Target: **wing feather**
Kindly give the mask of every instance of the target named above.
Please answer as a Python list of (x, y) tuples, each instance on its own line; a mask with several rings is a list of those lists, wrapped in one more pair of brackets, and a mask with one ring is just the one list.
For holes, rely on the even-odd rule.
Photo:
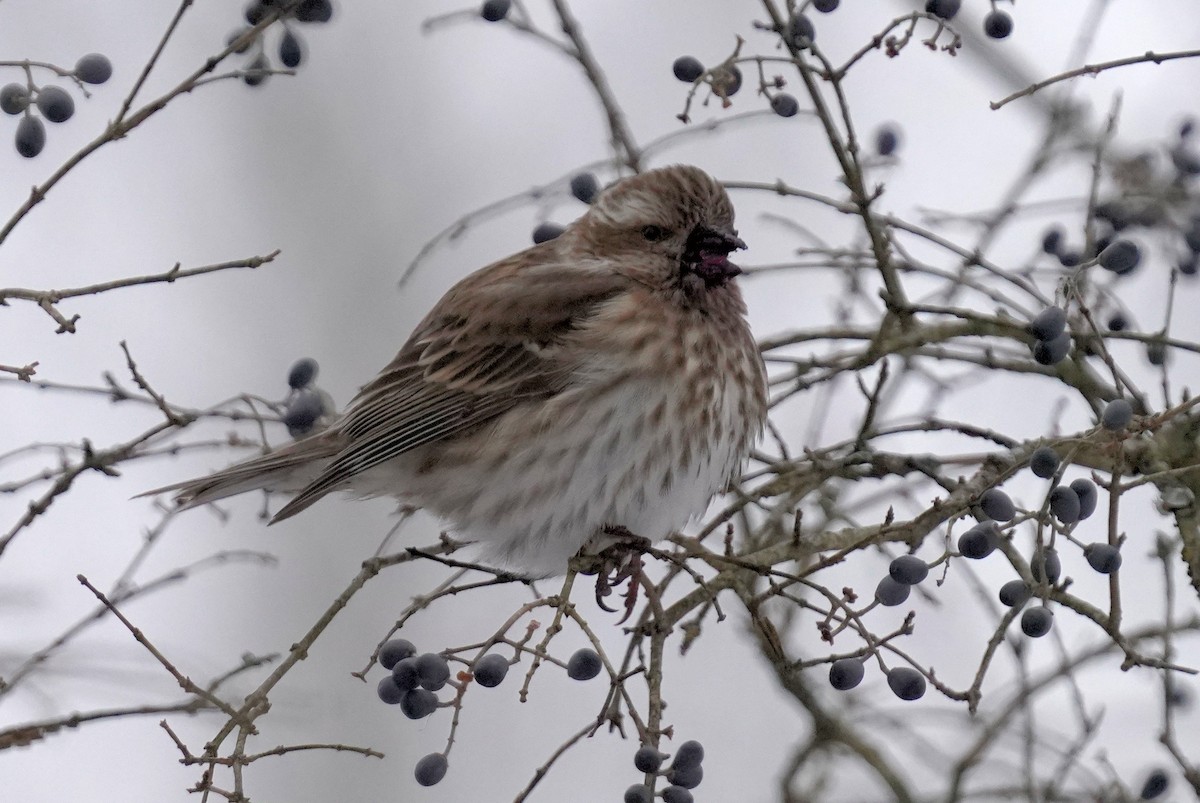
[(321, 474), (272, 518), (274, 522), (294, 515), (357, 475), (422, 445), (466, 435), (527, 399), (550, 397), (564, 390), (580, 358), (572, 338), (601, 305), (626, 289), (625, 280), (611, 271), (582, 267), (564, 262), (530, 263), (536, 248), (479, 271), (453, 287), (422, 322), (392, 362), (352, 400), (342, 420), (334, 425), (344, 445)]

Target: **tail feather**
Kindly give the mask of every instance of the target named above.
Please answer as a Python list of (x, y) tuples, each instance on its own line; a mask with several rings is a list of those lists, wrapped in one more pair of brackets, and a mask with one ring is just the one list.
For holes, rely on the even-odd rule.
[(181, 509), (188, 509), (254, 490), (299, 491), (315, 478), (341, 448), (339, 441), (326, 432), (288, 445), (270, 453), (238, 463), (209, 475), (164, 486), (139, 494), (135, 498), (175, 492), (175, 500)]

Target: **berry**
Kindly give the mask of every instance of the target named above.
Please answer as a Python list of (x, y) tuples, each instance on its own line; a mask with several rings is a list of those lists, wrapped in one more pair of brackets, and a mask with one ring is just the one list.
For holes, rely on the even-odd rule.
[(506, 17), (511, 7), (511, 0), (487, 0), (482, 5), (480, 13), (483, 19), (490, 22), (498, 22)]
[(673, 766), (666, 774), (667, 780), (676, 786), (686, 789), (693, 789), (700, 785), (703, 779), (703, 768), (699, 764), (688, 767), (677, 767)]
[(1053, 621), (1053, 614), (1049, 609), (1043, 606), (1037, 606), (1025, 610), (1021, 617), (1021, 629), (1028, 636), (1032, 638), (1039, 638), (1045, 635), (1050, 631)]
[(569, 677), (575, 680), (583, 681), (592, 679), (599, 675), (603, 667), (600, 657), (595, 651), (589, 648), (581, 648), (574, 653), (567, 662), (567, 673)]
[(112, 76), (112, 65), (107, 57), (98, 53), (91, 53), (83, 56), (77, 61), (74, 71), (77, 78), (85, 83), (94, 84), (103, 84)]
[(1124, 314), (1117, 312), (1110, 317), (1107, 323), (1107, 327), (1110, 331), (1119, 332), (1128, 328), (1129, 323)]
[(1082, 255), (1077, 251), (1061, 251), (1057, 254), (1061, 266), (1069, 268), (1078, 266), (1083, 260)]
[(305, 434), (311, 430), (316, 423), (325, 413), (325, 402), (321, 394), (316, 389), (306, 388), (295, 393), (288, 402), (283, 417), (283, 422), (287, 427), (290, 434), (295, 437)]
[(402, 712), (410, 719), (421, 719), (433, 713), (438, 704), (438, 698), (433, 692), (422, 688), (417, 688), (405, 692), (400, 703)]
[(1133, 215), (1129, 207), (1115, 200), (1103, 202), (1097, 205), (1094, 211), (1095, 217), (1110, 224), (1114, 231), (1122, 231), (1133, 223)]
[(263, 20), (269, 12), (266, 1), (258, 0), (251, 0), (244, 10), (244, 18), (249, 25), (254, 26)]
[(704, 757), (704, 749), (701, 743), (695, 740), (688, 740), (681, 744), (673, 757), (672, 764), (672, 769), (686, 769), (700, 766)]
[(1042, 248), (1043, 252), (1049, 255), (1057, 255), (1061, 248), (1064, 237), (1064, 232), (1061, 226), (1053, 226), (1044, 233), (1042, 243)]
[(735, 65), (714, 70), (713, 77), (714, 89), (719, 90), (718, 94), (726, 98), (731, 97), (739, 91), (743, 82), (743, 77), (739, 68)]
[(488, 688), (493, 688), (499, 685), (504, 680), (510, 665), (508, 660), (503, 656), (495, 653), (491, 653), (484, 656), (477, 661), (473, 669), (474, 678), (479, 685)]
[(243, 76), (243, 81), (247, 86), (256, 87), (262, 84), (269, 76), (265, 71), (270, 69), (270, 65), (265, 55), (260, 53), (246, 66)]
[(591, 204), (600, 192), (600, 185), (595, 175), (591, 173), (581, 173), (572, 177), (570, 181), (570, 189), (573, 196), (585, 204)]
[(62, 123), (69, 119), (74, 113), (75, 105), (72, 96), (61, 88), (56, 86), (46, 86), (39, 90), (36, 99), (37, 107), (48, 120), (55, 123)]
[(421, 686), (430, 691), (436, 691), (444, 687), (450, 676), (450, 669), (447, 659), (443, 656), (431, 653), (426, 653), (416, 658), (416, 666)]
[(625, 791), (623, 799), (624, 803), (653, 803), (654, 795), (650, 788), (642, 784), (636, 784), (631, 786)]
[(1091, 568), (1100, 574), (1110, 574), (1119, 569), (1122, 563), (1122, 557), (1117, 547), (1104, 543), (1092, 543), (1084, 548), (1084, 556)]
[(1141, 255), (1139, 245), (1129, 240), (1121, 239), (1113, 242), (1101, 251), (1099, 255), (1099, 264), (1104, 268), (1119, 275), (1124, 275), (1136, 269), (1140, 263)]
[(1167, 347), (1164, 341), (1154, 341), (1148, 343), (1146, 347), (1147, 359), (1150, 364), (1156, 366), (1164, 366), (1167, 360)]
[(398, 661), (392, 668), (392, 677), (397, 686), (404, 691), (409, 691), (420, 687), (420, 674), (417, 667), (417, 660), (415, 656), (408, 656)]
[(1076, 493), (1080, 503), (1080, 520), (1086, 519), (1094, 513), (1098, 502), (1098, 492), (1094, 483), (1086, 478), (1080, 478), (1071, 482), (1069, 487)]
[(920, 673), (909, 667), (897, 667), (887, 671), (887, 682), (894, 694), (901, 699), (909, 701), (920, 699), (926, 692), (926, 680)]
[[(1046, 548), (1043, 555), (1035, 554), (1030, 564), (1031, 572), (1034, 580), (1040, 582), (1045, 579), (1052, 584), (1059, 580), (1061, 573), (1061, 561), (1056, 550), (1052, 548)], [(1046, 568), (1043, 576), (1043, 566)]]
[(644, 773), (657, 773), (661, 767), (665, 755), (652, 746), (642, 746), (636, 752), (634, 758), (634, 764), (637, 769)]
[(399, 661), (412, 656), (416, 654), (416, 648), (411, 642), (405, 639), (394, 639), (386, 642), (380, 650), (379, 661), (384, 669), (392, 670)]
[(694, 803), (694, 797), (688, 789), (678, 786), (669, 786), (663, 790), (662, 795), (663, 803)]
[(1053, 341), (1064, 333), (1067, 321), (1067, 312), (1059, 306), (1051, 306), (1042, 310), (1029, 324), (1028, 330), (1038, 341)]
[(1013, 29), (1013, 20), (1011, 16), (1003, 11), (994, 9), (985, 17), (984, 24), (984, 30), (987, 36), (996, 39), (1003, 39), (1008, 37), (1011, 33)]
[(799, 110), (799, 104), (795, 97), (787, 93), (781, 92), (772, 97), (770, 103), (772, 110), (781, 117), (788, 118), (796, 115)]
[(406, 691), (398, 686), (391, 675), (387, 675), (381, 679), (377, 686), (377, 694), (380, 700), (387, 704), (392, 705), (400, 703)]
[(1140, 800), (1150, 800), (1158, 797), (1164, 793), (1169, 785), (1169, 777), (1166, 772), (1161, 769), (1155, 769), (1146, 778), (1139, 796)]
[(798, 49), (804, 49), (810, 47), (815, 40), (815, 28), (807, 16), (801, 13), (796, 13), (789, 21), (787, 29), (787, 36), (792, 45)]
[(696, 81), (705, 71), (703, 64), (696, 58), (691, 56), (681, 56), (675, 60), (672, 67), (674, 75), (678, 80), (689, 83)]
[(22, 117), (17, 126), (15, 140), (16, 149), (21, 156), (28, 158), (36, 157), (42, 150), (45, 144), (45, 126), (41, 119), (32, 115)]
[(302, 44), (298, 36), (292, 30), (286, 30), (280, 41), (279, 50), (279, 57), (282, 64), (288, 68), (295, 68), (299, 66), (303, 59), (303, 49)]
[(824, 13), (830, 13), (838, 8), (840, 0), (813, 0), (812, 5), (815, 10)]
[(1037, 340), (1033, 345), (1032, 354), (1036, 362), (1042, 365), (1054, 365), (1066, 358), (1072, 344), (1072, 339), (1069, 331), (1065, 331), (1050, 341)]
[(7, 114), (13, 115), (18, 114), (25, 110), (29, 102), (29, 94), (27, 88), (21, 84), (11, 83), (0, 88), (0, 110)]
[(1049, 499), (1050, 509), (1054, 516), (1063, 524), (1071, 524), (1076, 522), (1080, 519), (1081, 506), (1077, 493), (1068, 486), (1057, 486), (1051, 493)]
[(999, 591), (999, 599), (1001, 603), (1010, 608), (1022, 606), (1032, 595), (1032, 590), (1023, 580), (1017, 579), (1008, 582), (1003, 585)]
[(414, 777), (421, 786), (433, 786), (440, 782), (444, 777), (448, 769), (448, 760), (442, 753), (432, 753), (425, 756), (417, 762), (414, 771)]
[(950, 20), (957, 14), (961, 6), (961, 0), (927, 0), (925, 6), (925, 11), (945, 20)]
[(896, 150), (899, 143), (899, 132), (894, 126), (886, 125), (880, 127), (876, 133), (875, 142), (876, 152), (881, 156), (891, 156)]
[(331, 19), (333, 12), (332, 3), (328, 0), (303, 0), (295, 11), (295, 16), (298, 21), (303, 22), (325, 23)]
[(990, 488), (981, 495), (979, 505), (983, 513), (991, 519), (997, 521), (1010, 521), (1016, 514), (1016, 509), (1010, 497), (1004, 492), (997, 488)]
[(992, 553), (997, 547), (999, 543), (999, 535), (996, 523), (988, 521), (976, 524), (961, 535), (958, 541), (958, 550), (962, 556), (971, 559), (983, 559)]
[(1200, 256), (1193, 252), (1177, 261), (1176, 268), (1180, 274), (1187, 276), (1193, 276), (1200, 272)]
[(899, 583), (895, 580), (889, 574), (881, 579), (875, 591), (875, 598), (882, 606), (893, 607), (903, 604), (907, 599), (910, 593), (911, 586)]
[(1101, 414), (1101, 424), (1107, 430), (1115, 432), (1125, 429), (1132, 420), (1133, 410), (1129, 401), (1123, 398), (1117, 398), (1108, 403)]
[(835, 661), (830, 665), (829, 677), (830, 683), (835, 689), (844, 691), (854, 688), (860, 684), (865, 674), (864, 662), (857, 658), (843, 658)]
[(532, 237), (534, 243), (538, 244), (555, 239), (565, 231), (565, 227), (549, 222), (543, 222), (536, 227), (533, 232)]
[(319, 368), (317, 361), (306, 357), (297, 361), (290, 367), (287, 380), (289, 387), (298, 390), (310, 386), (316, 378)]
[(901, 584), (909, 586), (919, 584), (928, 576), (928, 566), (919, 558), (914, 555), (904, 555), (894, 559), (889, 566), (889, 574), (892, 579)]
[(1059, 458), (1056, 452), (1049, 446), (1040, 446), (1032, 453), (1030, 459), (1030, 470), (1037, 476), (1041, 478), (1051, 478), (1057, 470), (1059, 463)]

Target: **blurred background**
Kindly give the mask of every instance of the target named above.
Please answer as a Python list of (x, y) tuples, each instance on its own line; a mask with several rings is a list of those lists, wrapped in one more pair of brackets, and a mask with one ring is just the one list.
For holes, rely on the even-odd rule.
[[(200, 87), (73, 170), (15, 229), (0, 249), (0, 287), (63, 288), (282, 251), (269, 265), (62, 302), (64, 312), (80, 315), (77, 334), (60, 334), (36, 305), (12, 303), (0, 316), (0, 363), (39, 362), (37, 378), (63, 385), (103, 387), (106, 371), (131, 388), (121, 340), (153, 387), (174, 403), (200, 409), (245, 392), (281, 400), (288, 366), (303, 355), (321, 362), (320, 384), (341, 405), (390, 358), (431, 304), (466, 273), (525, 247), (542, 219), (566, 224), (586, 209), (566, 189), (570, 175), (591, 164), (605, 183), (615, 178), (603, 112), (579, 66), (529, 36), (467, 14), (423, 30), (423, 21), (460, 9), (451, 3), (339, 2), (328, 25), (301, 27), (306, 58), (294, 77), (275, 75), (254, 89), (235, 79)], [(444, 746), (449, 712), (413, 723), (376, 699), (374, 685), (353, 678), (406, 604), (446, 576), (431, 564), (387, 569), (365, 587), (273, 694), (254, 751), (305, 741), (372, 746), (386, 759), (318, 751), (259, 761), (245, 772), (254, 801), (511, 800), (562, 742), (594, 717), (607, 689), (543, 671), (522, 705), (513, 680), (490, 693), (470, 695), (443, 783), (421, 790), (411, 778), (415, 760)], [(896, 58), (870, 52), (844, 84), (864, 139), (886, 123), (900, 130), (900, 149), (870, 175), (886, 188), (877, 208), (920, 223), (929, 210), (969, 213), (994, 208), (1045, 132), (1047, 108), (1034, 96), (992, 112), (987, 103), (1068, 67), (1080, 31), (1103, 11), (1085, 61), (1196, 47), (1200, 22), (1193, 0), (1021, 3), (1009, 39), (989, 41), (979, 34), (989, 2), (965, 0), (956, 25), (968, 35), (956, 57), (912, 43)], [(249, 496), (180, 516), (137, 574), (143, 582), (224, 550), (257, 550), (277, 559), (209, 567), (123, 608), (183, 673), (201, 682), (234, 668), (244, 653), (286, 652), (373, 555), (392, 523), (393, 503), (330, 499), (270, 530), (258, 516), (262, 498)], [(138, 491), (222, 467), (247, 451), (215, 448), (132, 462), (117, 479), (90, 472), (12, 543), (0, 562), (0, 678), (96, 606), (77, 573), (105, 589), (119, 576), (160, 514)], [(779, 801), (783, 768), (810, 723), (780, 691), (736, 617), (707, 629), (685, 657), (673, 652), (667, 716), (680, 738), (699, 738), (709, 750), (700, 801)], [(70, 66), (84, 52), (105, 52), (115, 73), (66, 123), (51, 126), (43, 155), (23, 160), (10, 145), (16, 118), (0, 118), (0, 218), (107, 124), (163, 34), (175, 4), (145, 1), (4, 0), (0, 5), (0, 61), (27, 58)], [(744, 36), (747, 54), (779, 55), (754, 2), (609, 0), (572, 6), (640, 144), (677, 133), (688, 87), (671, 76), (671, 62), (688, 53), (714, 65)], [(15, 801), (183, 800), (198, 775), (150, 715), (89, 724), (0, 754), (0, 798)], [(774, 116), (748, 82), (730, 107), (692, 105), (693, 131), (652, 151), (651, 164), (693, 163), (728, 181), (775, 182), (842, 198), (825, 136), (811, 115)], [(117, 622), (107, 620), (71, 641), (0, 704), (0, 726), (87, 710), (181, 699), (176, 683)], [(1160, 152), (1195, 105), (1200, 61), (1182, 60), (1115, 70), (1057, 88), (1077, 98), (1093, 131), (1120, 99), (1117, 148)], [(43, 390), (5, 378), (0, 384), (0, 454), (29, 444), (89, 441), (103, 449), (141, 434), (161, 417), (155, 409), (83, 392)], [(1159, 686), (1150, 670), (1118, 671), (1118, 655), (1078, 677), (1093, 692), (1105, 729), (1085, 747), (1088, 766), (1108, 764), (1131, 784), (1161, 759), (1153, 708)], [(735, 191), (747, 267), (786, 262), (805, 241), (767, 212), (841, 242), (851, 240), (855, 221), (801, 201)], [(835, 321), (842, 284), (833, 275), (785, 270), (747, 279), (743, 285), (758, 336)], [(988, 250), (990, 260), (1015, 268), (1032, 261), (1045, 226), (1060, 222), (1079, 243), (1091, 168), (1085, 157), (1054, 166), (1031, 197), (1052, 202), (1010, 224)], [(637, 742), (603, 730), (562, 757), (531, 800), (614, 801), (639, 778), (630, 761)], [(907, 648), (962, 686), (968, 682), (990, 628), (951, 590), (914, 603), (921, 623)], [(405, 625), (403, 635), (430, 652), (484, 638), (531, 593), (509, 585), (440, 602)], [(178, 83), (221, 48), (243, 19), (241, 1), (211, 0), (190, 8), (139, 98), (148, 99)], [(1052, 391), (1030, 396), (1004, 379), (962, 392), (960, 416), (1018, 437), (1047, 435), (1059, 401)], [(838, 64), (917, 2), (845, 0), (834, 14), (814, 15), (821, 47)], [(845, 706), (876, 706), (895, 722), (919, 724), (952, 740), (962, 706), (933, 694), (914, 704), (896, 701), (876, 673)], [(1144, 497), (1144, 542), (1127, 552), (1132, 621), (1161, 615), (1161, 579), (1146, 554), (1156, 528), (1168, 527)], [(481, 206), (547, 184), (550, 191), (469, 225), (430, 255), (402, 287), (399, 276), (426, 242)], [(1167, 293), (1166, 268), (1128, 278), (1119, 297), (1151, 327), (1160, 326)], [(196, 753), (216, 730), (217, 716), (165, 717)], [(57, 464), (44, 449), (0, 462), (0, 484)], [(1176, 337), (1197, 340), (1196, 286), (1187, 284), (1176, 297)], [(827, 800), (888, 800), (874, 781), (848, 775)], [(803, 442), (814, 404), (801, 400), (780, 414), (790, 440)], [(399, 534), (403, 545), (434, 542), (437, 523), (417, 516)], [(36, 492), (0, 494), (0, 520), (15, 524)], [(620, 646), (623, 634), (582, 595), (601, 640)], [(189, 429), (184, 440), (222, 439), (234, 426), (217, 420)], [(1072, 708), (1047, 697), (1041, 727), (1055, 728)], [(532, 19), (557, 35), (550, 4), (526, 0)], [(873, 585), (882, 564), (845, 568), (847, 581)], [(1175, 386), (1200, 384), (1195, 361), (1179, 360)], [(1062, 431), (1091, 425), (1086, 409), (1067, 406)], [(258, 684), (252, 673), (231, 682), (232, 700)], [(934, 759), (909, 768), (915, 780), (941, 772)], [(1063, 637), (1076, 646), (1101, 634), (1083, 626)], [(706, 134), (702, 123), (762, 111)], [(568, 632), (556, 642), (566, 655), (586, 640)], [(1181, 714), (1195, 756), (1195, 711)], [(970, 243), (971, 227), (948, 225), (943, 232)], [(21, 80), (21, 70), (0, 67), (0, 83)], [(266, 435), (281, 444), (287, 435), (275, 424)]]

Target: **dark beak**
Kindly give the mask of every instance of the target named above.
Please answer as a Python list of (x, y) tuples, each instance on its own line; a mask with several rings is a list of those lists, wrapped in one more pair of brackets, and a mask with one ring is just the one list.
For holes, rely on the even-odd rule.
[(686, 269), (703, 279), (708, 287), (721, 286), (742, 272), (738, 266), (728, 261), (728, 255), (733, 251), (747, 248), (746, 244), (737, 235), (736, 231), (724, 231), (704, 226), (697, 226), (690, 235), (686, 243), (683, 261)]

